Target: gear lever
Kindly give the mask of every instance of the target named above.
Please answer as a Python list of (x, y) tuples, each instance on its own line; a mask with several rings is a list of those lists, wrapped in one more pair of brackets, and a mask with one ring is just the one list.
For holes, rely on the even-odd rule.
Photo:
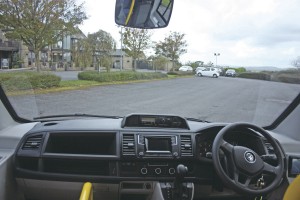
[(187, 189), (187, 183), (183, 183), (184, 178), (187, 174), (188, 172), (188, 168), (185, 166), (181, 164), (179, 164), (176, 169), (176, 175), (174, 183), (175, 192), (174, 193), (174, 199), (176, 200), (180, 200), (189, 199), (189, 191)]

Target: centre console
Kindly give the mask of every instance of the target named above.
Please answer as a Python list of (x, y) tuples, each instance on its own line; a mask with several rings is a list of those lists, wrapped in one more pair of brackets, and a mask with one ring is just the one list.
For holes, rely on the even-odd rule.
[(181, 163), (188, 165), (190, 169), (194, 168), (188, 163), (187, 159), (192, 158), (193, 156), (192, 140), (191, 135), (187, 134), (161, 134), (157, 135), (152, 133), (122, 133), (122, 156), (123, 160), (120, 164), (120, 172), (121, 176), (134, 177), (138, 177), (142, 176), (147, 177), (175, 177), (176, 169), (177, 165)]

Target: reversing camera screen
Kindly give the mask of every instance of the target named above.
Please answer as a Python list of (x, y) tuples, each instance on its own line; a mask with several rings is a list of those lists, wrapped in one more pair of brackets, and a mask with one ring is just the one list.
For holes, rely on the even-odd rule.
[(293, 158), (292, 161), (291, 165), (290, 174), (295, 175), (296, 175), (300, 174), (300, 158)]
[(171, 152), (171, 138), (153, 137), (149, 137), (145, 138), (145, 139), (147, 151), (156, 151)]

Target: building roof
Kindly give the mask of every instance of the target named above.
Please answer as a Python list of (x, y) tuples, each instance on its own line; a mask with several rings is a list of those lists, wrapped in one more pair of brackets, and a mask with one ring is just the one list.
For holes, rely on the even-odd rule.
[(77, 33), (76, 33), (72, 35), (71, 36), (72, 39), (81, 39), (86, 38), (86, 36), (78, 27), (77, 29)]

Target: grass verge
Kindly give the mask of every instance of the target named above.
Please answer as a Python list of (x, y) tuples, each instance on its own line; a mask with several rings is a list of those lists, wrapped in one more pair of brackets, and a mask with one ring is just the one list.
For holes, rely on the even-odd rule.
[(161, 80), (166, 80), (178, 78), (184, 78), (188, 76), (181, 77), (183, 76), (172, 75), (168, 75), (168, 76), (164, 78), (143, 80), (123, 81), (107, 82), (103, 82), (84, 80), (71, 80), (61, 81), (58, 87), (47, 88), (43, 89), (26, 90), (8, 91), (7, 90), (7, 95), (10, 96), (24, 95), (37, 94), (43, 94), (61, 92), (71, 90), (75, 90), (84, 89), (97, 86), (116, 85), (125, 84), (136, 83), (149, 82)]
[(2, 85), (4, 89), (9, 91), (24, 90), (28, 90), (32, 88), (35, 89), (42, 89), (54, 87), (58, 87), (60, 83), (61, 79), (61, 78), (53, 74), (44, 72), (39, 73), (37, 72), (31, 72), (28, 71), (24, 72), (12, 72), (0, 73), (0, 84)]

